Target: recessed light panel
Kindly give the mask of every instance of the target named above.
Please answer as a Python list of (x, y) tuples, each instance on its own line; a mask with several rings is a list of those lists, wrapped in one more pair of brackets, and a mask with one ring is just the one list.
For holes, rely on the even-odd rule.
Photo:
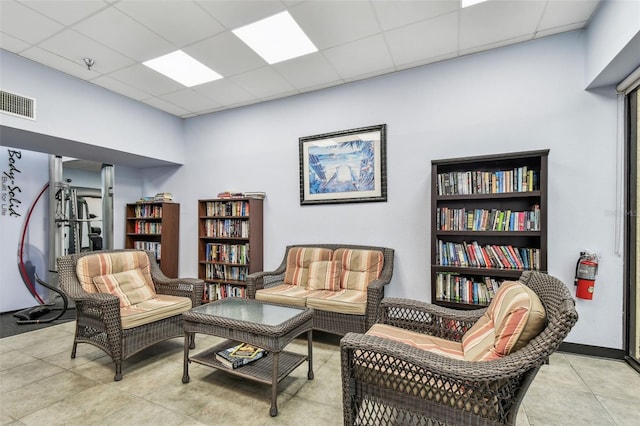
[(194, 86), (222, 78), (219, 74), (180, 50), (168, 54), (145, 62), (144, 65), (178, 82), (187, 87)]
[(315, 46), (287, 11), (280, 13), (234, 30), (233, 33), (271, 65), (276, 63), (315, 52), (318, 50)]
[(484, 2), (489, 0), (461, 0), (461, 7), (463, 8), (475, 5), (476, 4)]

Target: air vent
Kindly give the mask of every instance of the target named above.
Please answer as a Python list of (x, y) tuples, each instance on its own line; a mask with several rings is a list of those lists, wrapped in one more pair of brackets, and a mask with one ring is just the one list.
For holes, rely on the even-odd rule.
[(26, 97), (0, 90), (0, 112), (6, 113), (15, 116), (35, 120), (35, 109), (36, 101), (35, 99)]

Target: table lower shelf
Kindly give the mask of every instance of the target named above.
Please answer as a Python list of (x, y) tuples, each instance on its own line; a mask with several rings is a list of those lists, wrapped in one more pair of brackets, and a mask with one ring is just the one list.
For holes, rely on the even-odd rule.
[[(267, 356), (235, 369), (233, 369), (219, 362), (216, 358), (216, 353), (226, 349), (239, 343), (231, 340), (226, 340), (204, 351), (189, 357), (189, 361), (215, 368), (232, 374), (261, 382), (267, 384), (272, 384), (273, 370), (273, 362), (274, 354), (269, 352)], [(309, 356), (286, 351), (282, 351), (279, 354), (277, 382), (279, 382), (287, 376), (296, 368), (309, 358)]]

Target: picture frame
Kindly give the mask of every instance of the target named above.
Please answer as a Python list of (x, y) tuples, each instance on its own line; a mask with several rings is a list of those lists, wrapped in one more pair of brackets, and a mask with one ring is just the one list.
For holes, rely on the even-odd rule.
[(300, 190), (300, 205), (369, 202), (387, 202), (386, 163), (386, 124), (372, 126), (303, 137), (299, 138)]

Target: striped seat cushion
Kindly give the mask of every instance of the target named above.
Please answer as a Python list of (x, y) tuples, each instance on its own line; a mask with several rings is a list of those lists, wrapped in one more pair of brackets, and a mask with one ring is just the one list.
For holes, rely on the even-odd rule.
[(96, 253), (81, 257), (78, 261), (76, 267), (76, 274), (83, 289), (89, 293), (95, 293), (99, 292), (93, 281), (94, 277), (122, 272), (135, 269), (140, 269), (145, 278), (145, 281), (153, 287), (150, 265), (147, 254), (143, 251), (126, 251), (128, 252), (106, 253)]
[(375, 250), (367, 250), (340, 248), (335, 251), (333, 259), (342, 263), (342, 271), (340, 283), (340, 287), (344, 289), (366, 291), (368, 284), (372, 281), (380, 277), (382, 270), (384, 261), (384, 257), (382, 252)]
[(304, 307), (306, 304), (306, 297), (314, 291), (307, 290), (305, 286), (286, 284), (280, 284), (268, 288), (257, 290), (256, 293), (255, 299), (267, 302), (282, 304), (293, 306)]
[(464, 353), (461, 343), (448, 340), (400, 328), (385, 324), (374, 324), (365, 334), (386, 338), (390, 340), (398, 341), (417, 348), (439, 354), (451, 358), (460, 360), (464, 360)]
[(525, 346), (529, 341), (540, 333), (544, 326), (546, 318), (544, 307), (535, 293), (525, 285), (519, 282), (504, 282), (501, 286), (482, 317), (468, 330), (462, 338), (462, 345), (465, 359), (472, 361), (483, 361), (495, 359), (502, 357)]
[(153, 299), (147, 300), (134, 305), (127, 306), (120, 309), (122, 324), (122, 329), (130, 329), (139, 326), (152, 323), (160, 320), (178, 315), (191, 309), (192, 303), (191, 298), (160, 294), (158, 294)]
[(309, 267), (312, 262), (319, 261), (327, 261), (332, 260), (332, 250), (330, 249), (309, 247), (292, 247), (287, 254), (287, 262), (284, 280), (284, 284), (295, 285), (306, 287), (308, 283), (308, 279)]
[(338, 289), (337, 291), (325, 290), (317, 290), (308, 295), (306, 303), (308, 307), (323, 311), (357, 315), (363, 315), (366, 313), (367, 299), (367, 293), (359, 290)]

